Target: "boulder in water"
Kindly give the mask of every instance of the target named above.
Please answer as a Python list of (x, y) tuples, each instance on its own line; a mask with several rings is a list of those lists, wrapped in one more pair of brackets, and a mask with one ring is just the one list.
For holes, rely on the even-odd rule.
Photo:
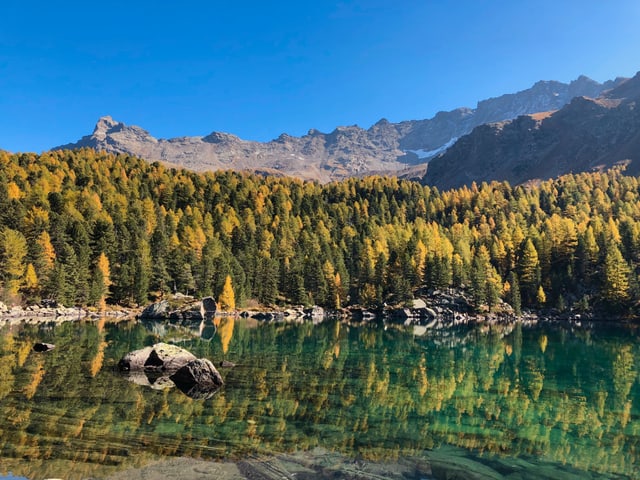
[(174, 345), (163, 343), (158, 344), (128, 353), (118, 362), (118, 368), (122, 371), (157, 371), (172, 372), (177, 370), (189, 362), (196, 359), (194, 355), (186, 350)]
[(212, 363), (206, 359), (196, 359), (186, 364), (169, 377), (181, 391), (191, 398), (199, 399), (202, 398), (206, 399), (211, 397), (220, 389), (224, 382), (220, 374)]
[(126, 372), (129, 380), (135, 383), (157, 389), (163, 389), (175, 386), (191, 398), (202, 399), (210, 398), (220, 389), (224, 382), (220, 374), (209, 359), (198, 359), (191, 353), (186, 350), (174, 345), (163, 343), (159, 343), (155, 345), (127, 353), (118, 363), (119, 371)]

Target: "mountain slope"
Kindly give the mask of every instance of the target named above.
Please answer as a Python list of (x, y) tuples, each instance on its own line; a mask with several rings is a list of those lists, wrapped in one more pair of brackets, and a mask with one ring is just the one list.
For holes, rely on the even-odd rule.
[(539, 82), (527, 90), (478, 102), (477, 109), (461, 108), (447, 112), (440, 112), (431, 119), (391, 123), (383, 119), (366, 130), (357, 126), (339, 127), (327, 134), (311, 129), (307, 135), (295, 137), (284, 134), (269, 142), (245, 141), (231, 134), (215, 132), (203, 137), (182, 137), (170, 139), (157, 139), (140, 127), (126, 125), (107, 116), (99, 120), (92, 134), (84, 137), (77, 142), (61, 146), (55, 149), (89, 147), (110, 152), (133, 154), (153, 161), (157, 160), (198, 171), (225, 169), (244, 170), (256, 170), (268, 173), (277, 173), (324, 182), (354, 176), (361, 176), (374, 173), (408, 174), (417, 165), (423, 165), (455, 143), (458, 137), (468, 133), (479, 124), (510, 119), (522, 114), (559, 109), (575, 96), (584, 95), (593, 97), (618, 84), (620, 80), (611, 81), (601, 84), (583, 76), (568, 84), (552, 81)]
[(596, 99), (584, 97), (576, 97), (567, 105), (556, 112), (522, 116), (510, 121), (488, 124), (477, 127), (468, 135), (463, 137), (450, 149), (431, 161), (423, 182), (444, 189), (468, 185), (474, 181), (506, 180), (513, 184), (521, 183), (534, 179), (545, 179), (572, 172), (577, 172), (610, 167), (619, 162), (630, 161), (628, 172), (633, 174), (640, 173), (640, 112), (637, 108), (640, 97), (640, 73), (631, 79), (622, 82)]

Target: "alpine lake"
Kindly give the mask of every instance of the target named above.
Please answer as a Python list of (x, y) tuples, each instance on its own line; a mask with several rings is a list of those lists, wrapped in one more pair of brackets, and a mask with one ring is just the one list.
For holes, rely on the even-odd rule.
[[(123, 478), (323, 479), (328, 478), (451, 479), (593, 479), (640, 478), (640, 328), (601, 323), (586, 325), (562, 323), (459, 326), (445, 328), (388, 324), (381, 320), (363, 323), (328, 320), (320, 322), (259, 322), (251, 318), (217, 317), (209, 324), (177, 325), (126, 320), (46, 322), (0, 320), (0, 478)], [(211, 398), (193, 399), (176, 389), (140, 385), (118, 371), (117, 363), (126, 353), (159, 342), (173, 343), (214, 362), (226, 384)], [(54, 343), (55, 349), (40, 354), (32, 349), (36, 342)], [(222, 360), (236, 365), (222, 368)]]

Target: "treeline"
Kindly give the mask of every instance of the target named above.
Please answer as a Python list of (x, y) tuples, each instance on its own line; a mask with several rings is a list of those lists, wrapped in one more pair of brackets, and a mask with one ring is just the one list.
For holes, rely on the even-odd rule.
[(366, 306), (409, 303), (418, 288), (466, 287), (479, 307), (498, 308), (502, 298), (518, 311), (523, 307), (545, 306), (586, 310), (596, 305), (612, 309), (629, 309), (640, 299), (637, 271), (640, 264), (640, 182), (617, 171), (566, 176), (531, 187), (495, 183), (444, 192), (397, 178), (369, 177), (324, 185), (285, 178), (265, 178), (244, 173), (222, 172), (201, 174), (172, 168), (130, 157), (86, 150), (10, 155), (0, 151), (0, 276), (5, 300), (31, 302), (50, 298), (66, 305), (141, 304), (168, 291), (219, 296), (229, 275), (238, 306), (254, 300), (266, 305), (281, 303), (316, 304), (334, 308), (355, 304)]

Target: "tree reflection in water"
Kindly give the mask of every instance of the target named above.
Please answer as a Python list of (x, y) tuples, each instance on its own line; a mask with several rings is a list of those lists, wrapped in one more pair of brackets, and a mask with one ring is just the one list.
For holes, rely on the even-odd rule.
[[(379, 324), (351, 325), (339, 322), (259, 324), (251, 319), (215, 318), (216, 336), (200, 339), (198, 327), (157, 326), (132, 321), (117, 323), (99, 322), (5, 326), (0, 331), (0, 471), (30, 476), (95, 477), (164, 457), (243, 458), (248, 455), (308, 451), (319, 446), (351, 457), (372, 460), (421, 457), (426, 451), (447, 445), (464, 448), (489, 463), (494, 458), (533, 465), (563, 465), (585, 472), (638, 477), (640, 427), (638, 370), (639, 349), (637, 333), (633, 330), (605, 328), (583, 330), (566, 327), (507, 327), (419, 330), (416, 336), (412, 327), (384, 328)], [(130, 382), (115, 372), (115, 364), (125, 353), (161, 341), (173, 342), (218, 365), (224, 360), (238, 365), (220, 370), (226, 383), (220, 392), (207, 400), (193, 400), (175, 389), (151, 390)], [(37, 341), (53, 343), (57, 347), (44, 355), (30, 351)]]

